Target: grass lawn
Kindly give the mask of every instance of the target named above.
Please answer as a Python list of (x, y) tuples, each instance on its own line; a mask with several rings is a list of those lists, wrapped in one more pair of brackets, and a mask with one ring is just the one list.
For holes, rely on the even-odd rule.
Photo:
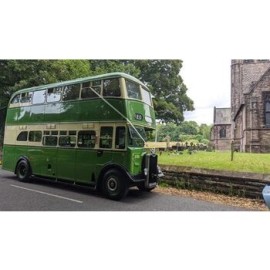
[(231, 161), (231, 152), (207, 152), (199, 151), (190, 155), (188, 152), (183, 152), (183, 155), (177, 154), (169, 154), (165, 152), (159, 155), (159, 164), (184, 166), (197, 168), (201, 168), (219, 170), (260, 173), (270, 174), (270, 154), (241, 153), (235, 152), (234, 155), (233, 161)]

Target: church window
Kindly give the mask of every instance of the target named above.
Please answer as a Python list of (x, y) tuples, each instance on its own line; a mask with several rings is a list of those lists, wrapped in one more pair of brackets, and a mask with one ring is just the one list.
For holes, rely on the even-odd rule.
[(269, 92), (266, 96), (265, 94), (265, 125), (266, 127), (270, 127), (270, 95)]
[(220, 138), (226, 138), (226, 129), (225, 128), (221, 128), (219, 132)]

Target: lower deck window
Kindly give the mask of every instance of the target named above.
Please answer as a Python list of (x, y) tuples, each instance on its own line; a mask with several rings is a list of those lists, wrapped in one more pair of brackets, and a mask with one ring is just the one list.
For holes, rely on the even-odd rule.
[(115, 146), (116, 149), (125, 149), (126, 135), (126, 131), (125, 127), (117, 127), (116, 129)]
[(113, 127), (101, 127), (100, 134), (100, 148), (105, 148), (109, 149), (112, 148), (112, 143), (113, 131)]
[(30, 142), (41, 142), (42, 134), (42, 132), (40, 131), (30, 131), (29, 134), (29, 138), (28, 138)]
[(56, 146), (57, 144), (57, 136), (44, 136), (43, 139), (43, 145), (48, 146)]
[(83, 148), (93, 148), (95, 147), (96, 135), (95, 131), (79, 131), (78, 134), (78, 147)]
[(21, 131), (17, 137), (17, 141), (27, 141), (28, 133), (28, 131), (22, 131), (22, 133)]
[(75, 147), (76, 143), (76, 137), (74, 136), (60, 136), (59, 139), (59, 146), (64, 147)]

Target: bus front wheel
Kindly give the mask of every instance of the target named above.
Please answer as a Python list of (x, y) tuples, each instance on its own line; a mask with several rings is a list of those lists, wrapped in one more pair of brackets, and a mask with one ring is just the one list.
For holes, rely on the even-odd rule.
[(17, 165), (16, 170), (16, 174), (20, 182), (25, 182), (29, 181), (30, 178), (32, 173), (31, 172), (31, 168), (28, 162), (27, 161), (23, 159), (22, 161), (21, 159)]
[(125, 197), (128, 191), (128, 184), (126, 179), (125, 181), (123, 174), (119, 171), (115, 169), (110, 169), (112, 170), (107, 171), (104, 175), (102, 183), (102, 190), (104, 195), (110, 199), (115, 200), (119, 200)]

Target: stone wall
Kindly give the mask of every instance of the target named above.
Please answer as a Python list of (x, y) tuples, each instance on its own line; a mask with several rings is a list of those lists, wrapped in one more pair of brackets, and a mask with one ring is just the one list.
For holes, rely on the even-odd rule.
[(165, 176), (162, 178), (162, 182), (166, 183), (175, 187), (186, 189), (195, 190), (207, 191), (234, 196), (258, 199), (263, 200), (262, 191), (266, 184), (269, 184), (270, 179), (270, 175), (257, 174), (253, 173), (248, 173), (230, 172), (213, 170), (199, 169), (177, 166), (169, 166), (161, 165), (161, 168)]

